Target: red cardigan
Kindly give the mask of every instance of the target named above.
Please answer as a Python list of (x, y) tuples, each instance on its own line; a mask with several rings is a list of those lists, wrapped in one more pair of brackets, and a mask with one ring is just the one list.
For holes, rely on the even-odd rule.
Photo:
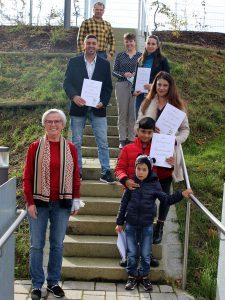
[[(126, 179), (129, 178), (129, 179), (133, 179), (135, 174), (135, 161), (138, 155), (140, 154), (144, 154), (149, 155), (150, 151), (151, 144), (149, 142), (149, 144), (144, 150), (142, 144), (142, 143), (139, 138), (135, 138), (134, 143), (129, 144), (125, 146), (122, 150), (118, 159), (117, 164), (115, 170), (116, 177), (119, 179), (122, 184), (124, 184)], [(161, 167), (158, 167), (154, 166), (153, 169), (154, 172), (157, 173), (159, 180), (162, 180), (168, 178), (172, 176), (173, 169)]]
[[(26, 157), (23, 178), (23, 187), (25, 199), (28, 205), (29, 206), (35, 204), (33, 198), (33, 193), (34, 171), (35, 157), (39, 142), (39, 139), (29, 146)], [(59, 193), (60, 171), (60, 142), (50, 142), (50, 201), (59, 201)], [(78, 162), (78, 156), (77, 151), (75, 145), (68, 141), (71, 153), (74, 160), (73, 183), (73, 198), (80, 198), (80, 176)]]

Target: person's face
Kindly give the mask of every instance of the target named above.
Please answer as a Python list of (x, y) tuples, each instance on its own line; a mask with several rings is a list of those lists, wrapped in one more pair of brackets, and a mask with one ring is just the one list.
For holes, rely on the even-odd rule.
[(104, 9), (103, 6), (99, 5), (95, 5), (94, 9), (93, 7), (94, 17), (97, 19), (101, 19), (104, 13)]
[(124, 39), (124, 43), (126, 50), (130, 51), (135, 49), (136, 44), (134, 40), (126, 39)]
[(149, 38), (146, 42), (146, 49), (149, 54), (155, 52), (158, 48), (157, 40), (153, 38)]
[(59, 114), (57, 113), (52, 113), (48, 114), (45, 120), (44, 126), (48, 137), (51, 138), (55, 139), (59, 138), (64, 127), (63, 122)]
[(136, 172), (136, 177), (141, 181), (142, 181), (147, 178), (149, 172), (148, 167), (145, 163), (141, 164), (138, 164), (136, 167), (135, 174)]
[(85, 41), (84, 45), (84, 49), (86, 54), (91, 55), (95, 54), (98, 48), (97, 40), (94, 38), (89, 38)]
[(143, 143), (149, 143), (152, 138), (154, 130), (153, 132), (153, 129), (148, 129), (138, 128), (137, 131), (138, 137), (141, 141)]
[(166, 97), (168, 93), (169, 89), (169, 82), (167, 80), (163, 79), (159, 79), (156, 84), (156, 91), (158, 96), (162, 97)]

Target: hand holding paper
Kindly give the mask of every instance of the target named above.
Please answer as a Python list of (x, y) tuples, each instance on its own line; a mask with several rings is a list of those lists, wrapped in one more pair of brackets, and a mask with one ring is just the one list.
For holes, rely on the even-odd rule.
[(151, 72), (151, 68), (148, 68), (138, 67), (136, 81), (135, 87), (135, 91), (138, 91), (143, 93), (147, 93), (148, 91), (149, 90), (145, 89), (144, 85), (149, 83), (150, 76)]
[(175, 135), (177, 131), (180, 126), (186, 115), (186, 113), (177, 108), (172, 105), (168, 103), (167, 103), (165, 107), (157, 121), (155, 125), (160, 129), (160, 134)]
[(81, 98), (83, 98), (86, 102), (86, 106), (96, 107), (97, 105), (100, 101), (100, 96), (101, 92), (102, 82), (94, 80), (86, 79), (84, 79), (81, 94)]
[(152, 140), (150, 153), (150, 157), (154, 157), (156, 160), (156, 161), (155, 165), (158, 166), (162, 167), (171, 168), (171, 165), (166, 162), (166, 159), (173, 156), (175, 141), (175, 136), (173, 136), (162, 134), (154, 133), (153, 136)]

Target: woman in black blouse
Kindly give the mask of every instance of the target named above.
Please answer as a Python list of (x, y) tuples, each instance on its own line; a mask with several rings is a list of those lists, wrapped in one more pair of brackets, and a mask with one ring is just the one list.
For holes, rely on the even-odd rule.
[(115, 93), (117, 102), (118, 112), (118, 119), (119, 141), (120, 141), (119, 148), (122, 149), (125, 145), (127, 143), (133, 142), (135, 136), (134, 129), (135, 118), (134, 113), (134, 105), (135, 97), (131, 95), (131, 90), (138, 58), (141, 56), (141, 53), (136, 50), (136, 38), (134, 34), (130, 33), (126, 33), (124, 36), (124, 43), (126, 50), (118, 54), (116, 57), (113, 69), (113, 76), (117, 77), (117, 82), (115, 88)]

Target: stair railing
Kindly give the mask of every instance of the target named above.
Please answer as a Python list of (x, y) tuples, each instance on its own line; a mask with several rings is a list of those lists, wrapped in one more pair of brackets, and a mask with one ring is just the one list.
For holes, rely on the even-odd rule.
[[(185, 230), (184, 251), (183, 260), (182, 283), (182, 289), (184, 290), (186, 289), (187, 277), (187, 261), (188, 257), (189, 237), (190, 217), (190, 210), (191, 204), (188, 200), (186, 207), (186, 211)], [(216, 225), (217, 229), (224, 234), (225, 234), (225, 227), (208, 209), (192, 194), (190, 195), (191, 199), (194, 204), (203, 212), (214, 225)], [(186, 165), (182, 148), (181, 144), (180, 147), (181, 156), (183, 173), (187, 189), (188, 188), (192, 187), (190, 185), (189, 177), (187, 171)]]

